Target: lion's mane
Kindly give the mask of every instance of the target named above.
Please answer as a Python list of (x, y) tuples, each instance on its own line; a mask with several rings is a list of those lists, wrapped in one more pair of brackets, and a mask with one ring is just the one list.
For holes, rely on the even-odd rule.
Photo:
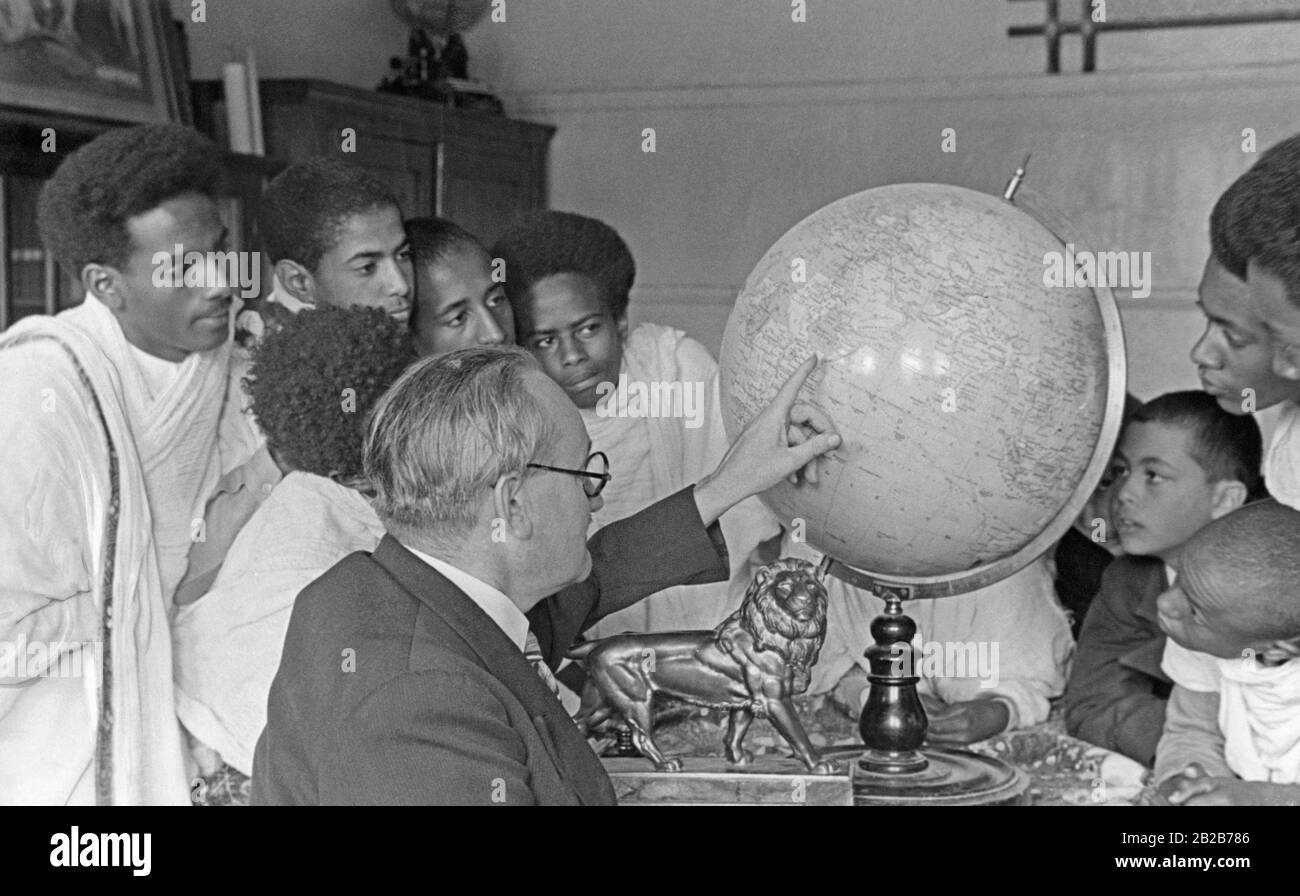
[[(762, 568), (748, 589), (741, 607), (718, 626), (715, 633), (719, 638), (739, 627), (751, 636), (758, 650), (775, 650), (794, 672), (795, 690), (798, 694), (807, 687), (812, 666), (816, 663), (824, 638), (826, 619), (826, 603), (822, 587), (814, 575), (814, 566), (806, 561), (792, 558), (784, 558)], [(805, 622), (797, 622), (782, 606), (772, 586), (778, 575), (795, 572), (808, 579), (811, 587), (822, 590), (823, 598), (815, 603), (815, 613)]]

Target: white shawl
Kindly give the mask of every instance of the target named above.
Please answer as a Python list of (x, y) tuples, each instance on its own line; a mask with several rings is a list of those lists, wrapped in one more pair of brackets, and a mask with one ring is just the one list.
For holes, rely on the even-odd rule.
[(1269, 492), (1278, 502), (1300, 510), (1300, 405), (1294, 402), (1285, 402), (1276, 422), (1274, 432), (1264, 459), (1263, 471)]
[[(22, 320), (0, 338), (0, 418), (13, 425), (0, 446), (0, 554), (7, 559), (0, 577), (0, 641), (43, 644), (45, 665), (17, 670), (18, 686), (0, 688), (0, 803), (187, 804), (188, 790), (173, 696), (171, 645), (168, 618), (174, 586), (184, 572), (186, 546), (223, 462), (217, 432), (244, 443), (248, 427), (219, 420), (228, 388), (229, 346), (187, 357), (169, 386), (150, 401), (142, 373), (112, 312), (89, 295), (82, 305), (56, 316)], [(105, 542), (114, 491), (117, 496), (115, 544), (110, 556)], [(231, 443), (225, 465), (251, 448)]]
[[(903, 609), (917, 625), (917, 643), (936, 661), (928, 664), (921, 654), (919, 692), (953, 703), (994, 695), (1005, 699), (1014, 710), (1011, 727), (1026, 727), (1047, 720), (1051, 699), (1063, 693), (1074, 645), (1067, 617), (1056, 597), (1046, 558), (1041, 558), (1001, 581), (975, 591), (946, 598), (905, 602)], [(813, 695), (832, 691), (844, 675), (856, 665), (869, 672), (864, 650), (874, 642), (870, 629), (871, 622), (884, 611), (884, 601), (874, 595), (829, 575), (825, 581), (828, 593), (827, 634), (808, 692)], [(782, 554), (819, 562), (822, 555), (805, 543), (795, 543), (787, 531), (782, 543)]]
[(1244, 780), (1289, 784), (1300, 783), (1300, 660), (1293, 660), (1274, 667), (1265, 666), (1251, 658), (1218, 659), (1217, 664), (1221, 678), (1219, 723), (1225, 739), (1225, 759), (1230, 768)]
[[(675, 407), (660, 408), (658, 417), (608, 416), (622, 406), (629, 415), (639, 405), (629, 398), (611, 395), (603, 413), (582, 412), (595, 449), (607, 453), (614, 478), (606, 490), (610, 511), (595, 515), (592, 531), (628, 516), (704, 477), (719, 464), (729, 445), (720, 414), (717, 364), (706, 348), (677, 329), (644, 322), (630, 334), (623, 349), (623, 367), (629, 392), (635, 384), (670, 383), (693, 391), (689, 405), (685, 398)], [(670, 588), (607, 618), (593, 628), (593, 636), (602, 637), (625, 631), (657, 631), (711, 629), (739, 605), (751, 575), (750, 556), (759, 543), (780, 533), (778, 522), (756, 498), (749, 498), (728, 511), (719, 521), (729, 551), (732, 582)], [(643, 480), (633, 501), (619, 501), (616, 493), (630, 480)], [(626, 458), (641, 457), (647, 469), (629, 470)]]
[(303, 472), (292, 472), (282, 480), (237, 536), (211, 591), (179, 612), (175, 621), (177, 710), (186, 729), (233, 767), (251, 775), (255, 744), (266, 723), (268, 693), (278, 667), (295, 598), (305, 587), (353, 551), (373, 551), (383, 534), (383, 524), (363, 496), (326, 478)]

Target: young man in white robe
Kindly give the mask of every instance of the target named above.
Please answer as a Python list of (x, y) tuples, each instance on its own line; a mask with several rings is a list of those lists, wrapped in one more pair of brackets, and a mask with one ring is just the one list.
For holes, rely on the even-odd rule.
[(227, 235), (212, 197), (221, 169), (218, 149), (193, 131), (170, 124), (109, 131), (69, 156), (41, 192), (37, 219), (45, 245), (86, 290), (83, 304), (56, 316), (23, 319), (0, 337), (0, 419), (7, 421), (0, 452), (0, 636), (0, 747), (0, 804), (185, 804), (189, 780), (174, 705), (169, 614), (206, 501), (222, 473), (245, 461), (255, 448), (254, 434), (240, 413), (229, 374), (230, 313), (234, 292), (218, 262), (172, 270), (176, 247), (208, 258), (226, 248)]
[[(264, 257), (274, 267), (273, 290), (239, 311), (236, 318), (234, 364), (247, 367), (249, 351), (268, 329), (274, 329), (300, 311), (321, 306), (378, 308), (403, 325), (409, 320), (413, 304), (410, 248), (397, 199), (386, 186), (365, 169), (337, 159), (318, 157), (292, 164), (273, 179), (259, 201), (258, 221)], [(245, 464), (224, 476), (205, 512), (206, 539), (194, 547), (189, 571), (177, 591), (177, 604), (190, 604), (211, 589), (234, 540), (285, 473), (264, 446)]]
[[(627, 311), (636, 267), (629, 248), (616, 231), (601, 221), (571, 213), (544, 211), (522, 218), (492, 247), (491, 256), (504, 262), (506, 292), (514, 311), (518, 339), (578, 407), (594, 447), (607, 455), (615, 477), (604, 492), (604, 507), (592, 515), (591, 532), (628, 517), (703, 476), (720, 461), (729, 446), (720, 411), (717, 362), (701, 343), (673, 328), (646, 322), (629, 331)], [(719, 520), (729, 548), (732, 576), (728, 583), (674, 587), (605, 618), (588, 633), (593, 638), (628, 632), (712, 629), (740, 604), (755, 568), (758, 546), (781, 534), (778, 523), (756, 498), (749, 498)]]
[(266, 721), (267, 699), (277, 669), (295, 599), (304, 588), (353, 551), (373, 551), (385, 530), (370, 504), (362, 474), (363, 421), (384, 392), (416, 358), (406, 326), (372, 309), (324, 307), (309, 314), (295, 315), (265, 337), (254, 352), (250, 390), (253, 412), (271, 447), (289, 470), (235, 538), (213, 588), (198, 600), (180, 608), (175, 621), (177, 709), (183, 725), (196, 742), (192, 751), (204, 781), (191, 796), (205, 804), (246, 803), (254, 748)]

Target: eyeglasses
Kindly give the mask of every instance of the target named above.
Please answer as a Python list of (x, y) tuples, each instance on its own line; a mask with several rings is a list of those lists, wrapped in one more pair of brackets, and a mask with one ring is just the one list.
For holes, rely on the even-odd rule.
[(594, 498), (602, 492), (606, 484), (613, 478), (609, 471), (608, 457), (602, 452), (598, 451), (591, 454), (585, 462), (585, 469), (579, 470), (557, 467), (534, 463), (527, 463), (527, 467), (557, 472), (584, 478), (582, 485), (585, 493), (588, 497)]

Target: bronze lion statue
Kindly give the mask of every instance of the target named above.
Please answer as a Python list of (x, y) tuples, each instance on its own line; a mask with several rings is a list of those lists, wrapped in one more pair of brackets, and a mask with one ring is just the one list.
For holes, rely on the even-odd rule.
[(786, 557), (760, 569), (748, 589), (741, 607), (712, 631), (687, 631), (621, 635), (583, 644), (567, 654), (585, 667), (588, 675), (576, 721), (586, 733), (603, 730), (621, 721), (630, 728), (635, 745), (661, 771), (680, 771), (682, 760), (665, 758), (652, 738), (652, 701), (657, 693), (691, 704), (730, 711), (724, 746), (728, 762), (744, 766), (754, 757), (741, 746), (754, 717), (768, 718), (808, 769), (815, 774), (834, 774), (834, 765), (820, 759), (795, 712), (791, 699), (805, 690), (825, 637), (827, 596), (810, 563)]

